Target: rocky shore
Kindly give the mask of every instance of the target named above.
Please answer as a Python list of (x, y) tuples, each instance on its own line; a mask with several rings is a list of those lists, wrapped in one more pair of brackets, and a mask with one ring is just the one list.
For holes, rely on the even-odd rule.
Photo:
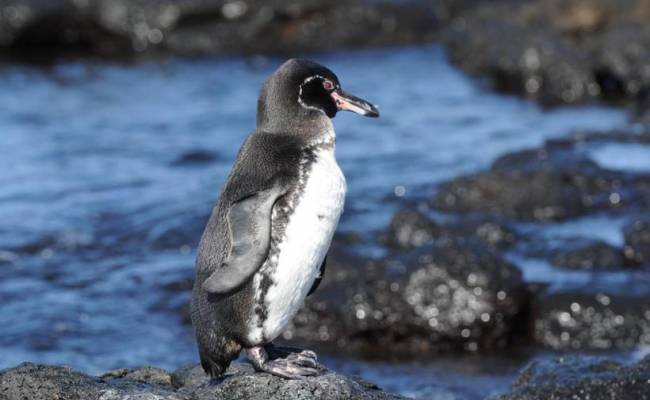
[[(0, 398), (4, 400), (31, 399), (87, 400), (92, 399), (110, 400), (127, 399), (185, 400), (274, 399), (331, 399), (396, 400), (405, 398), (382, 391), (375, 385), (356, 377), (346, 377), (321, 367), (322, 375), (301, 380), (286, 380), (266, 374), (254, 373), (249, 364), (233, 363), (223, 378), (211, 380), (205, 375), (199, 366), (189, 366), (170, 372), (154, 367), (113, 370), (97, 376), (91, 376), (67, 367), (28, 363), (24, 363), (12, 368), (0, 370)], [(534, 361), (523, 369), (507, 392), (489, 399), (493, 400), (544, 400), (552, 398), (563, 399), (575, 398), (596, 400), (623, 399), (645, 400), (650, 398), (650, 357), (646, 357), (635, 363), (627, 364), (591, 356), (566, 356), (558, 358)]]
[[(437, 184), (431, 197), (411, 200), (395, 213), (388, 226), (371, 240), (386, 251), (382, 258), (369, 258), (355, 251), (355, 243), (340, 235), (331, 248), (324, 280), (283, 335), (284, 340), (331, 354), (347, 354), (373, 359), (427, 359), (444, 352), (501, 352), (524, 347), (563, 351), (627, 349), (650, 343), (650, 308), (646, 300), (650, 294), (649, 261), (650, 172), (615, 169), (596, 162), (589, 151), (610, 145), (650, 143), (648, 133), (616, 131), (601, 133), (577, 133), (562, 139), (549, 140), (540, 147), (502, 155), (488, 169)], [(579, 235), (556, 237), (544, 232), (594, 217), (620, 219), (620, 244)], [(539, 281), (522, 278), (522, 263), (544, 265), (550, 273), (575, 278)], [(543, 374), (536, 384), (547, 378)], [(621, 368), (620, 375), (629, 371)]]
[(445, 45), (452, 62), (471, 74), (486, 81), (496, 90), (514, 93), (551, 105), (581, 103), (594, 101), (623, 102), (633, 107), (642, 120), (650, 100), (650, 74), (645, 67), (650, 60), (650, 4), (645, 0), (582, 0), (568, 3), (560, 0), (437, 1), (419, 0), (402, 2), (387, 0), (380, 1), (348, 0), (334, 2), (281, 0), (266, 2), (254, 0), (174, 1), (112, 0), (54, 1), (8, 0), (0, 3), (0, 60), (21, 61), (49, 61), (64, 57), (83, 57), (117, 59), (130, 59), (166, 55), (192, 56), (203, 55), (287, 55), (315, 51), (439, 42)]
[(390, 1), (371, 2), (360, 0), (348, 0), (333, 2), (315, 0), (299, 1), (216, 0), (212, 1), (194, 0), (173, 1), (163, 0), (92, 0), (76, 1), (68, 0), (48, 1), (8, 0), (0, 3), (0, 53), (2, 58), (14, 60), (45, 61), (67, 56), (127, 59), (165, 55), (187, 56), (237, 54), (242, 55), (275, 54), (294, 54), (307, 51), (410, 44), (430, 41), (435, 28), (435, 17), (427, 4), (417, 2), (397, 3)]
[(453, 62), (469, 73), (487, 80), (493, 88), (531, 98), (548, 105), (571, 104), (602, 100), (629, 104), (643, 116), (649, 100), (650, 76), (646, 67), (650, 59), (650, 33), (648, 22), (650, 18), (650, 3), (644, 0), (584, 0), (569, 2), (558, 0), (546, 0), (518, 1), (505, 0), (493, 2), (475, 2), (475, 6), (465, 8), (450, 20), (441, 36)]
[(645, 67), (650, 59), (650, 28), (650, 6), (646, 0), (582, 0), (568, 3), (560, 0), (436, 1), (418, 0), (405, 2), (348, 0), (334, 2), (281, 0), (268, 2), (254, 0), (174, 1), (111, 0), (57, 1), (6, 0), (0, 4), (0, 60), (48, 61), (67, 56), (118, 59), (128, 59), (166, 55), (192, 56), (201, 55), (284, 55), (315, 51), (439, 42), (444, 43), (452, 62), (471, 74), (486, 80), (493, 89), (517, 94), (551, 105), (580, 103), (603, 100), (631, 105), (643, 120), (649, 101), (650, 75)]
[(525, 368), (507, 393), (494, 398), (493, 400), (536, 400), (559, 399), (584, 399), (599, 400), (618, 399), (643, 400), (650, 399), (650, 357), (646, 357), (637, 363), (630, 365), (624, 365), (618, 362), (592, 357), (584, 357), (568, 356), (550, 360), (533, 362)]
[(58, 399), (63, 400), (88, 400), (92, 399), (111, 400), (134, 399), (178, 400), (279, 399), (354, 399), (375, 400), (404, 399), (401, 397), (384, 392), (375, 385), (364, 381), (359, 378), (349, 378), (321, 367), (322, 372), (321, 376), (295, 381), (287, 380), (266, 374), (255, 373), (249, 364), (233, 363), (224, 376), (217, 380), (210, 380), (198, 365), (179, 369), (171, 373), (155, 367), (148, 367), (110, 371), (99, 376), (90, 376), (66, 367), (24, 363), (14, 368), (0, 370), (0, 400), (17, 400), (21, 399), (40, 400)]

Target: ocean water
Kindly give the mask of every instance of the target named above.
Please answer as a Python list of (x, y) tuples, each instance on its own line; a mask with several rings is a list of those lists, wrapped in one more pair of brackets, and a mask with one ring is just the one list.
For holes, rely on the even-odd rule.
[[(25, 361), (65, 364), (93, 374), (113, 368), (151, 364), (170, 369), (198, 361), (191, 331), (176, 311), (189, 299), (189, 289), (181, 285), (192, 273), (195, 248), (208, 214), (242, 141), (254, 126), (257, 93), (262, 82), (282, 59), (203, 58), (188, 60), (171, 59), (130, 65), (90, 62), (66, 62), (50, 67), (3, 66), (0, 70), (0, 354), (0, 369)], [(311, 56), (336, 72), (346, 90), (380, 105), (381, 119), (369, 119), (343, 113), (336, 117), (337, 157), (348, 180), (349, 192), (340, 230), (370, 236), (385, 226), (401, 200), (429, 194), (435, 183), (483, 168), (504, 153), (542, 144), (545, 139), (564, 136), (579, 130), (605, 130), (628, 126), (625, 112), (604, 106), (545, 109), (521, 99), (491, 93), (450, 65), (439, 46), (333, 53)], [(483, 357), (449, 357), (423, 364), (376, 364), (338, 358), (325, 358), (325, 363), (342, 371), (360, 375), (392, 391), (423, 398), (478, 398), (504, 389), (528, 357), (501, 360), (497, 369), (480, 367), (491, 362)], [(601, 144), (590, 150), (592, 158), (607, 168), (639, 171), (650, 170), (646, 148), (637, 144)], [(602, 239), (621, 244), (620, 223), (603, 216), (544, 228), (569, 235), (590, 235), (594, 226), (607, 226)], [(522, 259), (526, 277), (546, 276), (549, 267)], [(571, 274), (555, 274), (551, 279), (581, 279)]]

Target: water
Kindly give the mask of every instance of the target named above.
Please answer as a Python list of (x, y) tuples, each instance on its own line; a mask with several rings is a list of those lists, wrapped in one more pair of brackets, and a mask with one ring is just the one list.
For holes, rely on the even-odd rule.
[[(152, 364), (169, 369), (197, 361), (192, 334), (175, 311), (189, 299), (189, 289), (174, 287), (192, 274), (195, 247), (208, 213), (241, 142), (253, 127), (257, 92), (264, 79), (281, 60), (197, 59), (126, 65), (68, 62), (48, 69), (13, 66), (0, 70), (0, 303), (0, 369), (26, 360), (69, 365), (93, 373), (113, 368)], [(375, 121), (347, 113), (337, 116), (338, 158), (348, 179), (349, 195), (340, 230), (361, 232), (367, 236), (384, 227), (402, 195), (408, 198), (428, 194), (436, 182), (483, 168), (498, 156), (514, 150), (540, 145), (545, 139), (562, 136), (576, 130), (605, 130), (626, 125), (627, 116), (620, 110), (602, 107), (543, 110), (530, 102), (486, 92), (450, 65), (438, 46), (340, 53), (315, 57), (337, 73), (345, 89), (379, 104), (383, 116)], [(494, 392), (504, 389), (524, 360), (497, 372), (471, 368), (486, 362), (479, 357), (459, 363), (464, 367), (448, 372), (446, 361), (422, 365), (369, 364), (351, 360), (327, 359), (329, 364), (345, 372), (358, 373), (395, 392), (430, 398), (475, 398), (481, 394), (462, 385), (465, 381)], [(644, 151), (637, 146), (622, 149), (616, 144), (593, 149), (593, 158), (603, 165), (635, 170), (649, 168)], [(200, 151), (204, 158), (194, 163), (178, 162), (184, 154)], [(592, 231), (580, 222), (556, 228), (570, 232)], [(622, 152), (630, 155), (625, 163), (613, 164)], [(613, 242), (620, 242), (617, 232), (604, 233)], [(524, 260), (533, 277), (536, 266)]]

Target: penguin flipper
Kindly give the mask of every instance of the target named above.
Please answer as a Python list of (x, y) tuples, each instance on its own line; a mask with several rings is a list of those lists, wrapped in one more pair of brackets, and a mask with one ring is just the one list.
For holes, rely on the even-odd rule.
[(320, 269), (319, 274), (316, 278), (307, 296), (310, 296), (319, 286), (322, 280), (325, 271), (327, 259), (327, 255), (326, 255), (321, 265)]
[(208, 293), (220, 295), (227, 295), (237, 290), (261, 267), (268, 255), (270, 245), (272, 212), (273, 206), (278, 198), (286, 193), (286, 188), (277, 182), (270, 188), (258, 192), (233, 203), (228, 211), (227, 218), (229, 229), (231, 247), (229, 255), (222, 265), (204, 281), (203, 287)]

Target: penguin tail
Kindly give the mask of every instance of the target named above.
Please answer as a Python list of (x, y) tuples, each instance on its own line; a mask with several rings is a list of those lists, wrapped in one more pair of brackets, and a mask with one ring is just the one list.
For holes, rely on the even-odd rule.
[(224, 340), (218, 348), (213, 348), (208, 351), (207, 349), (199, 348), (199, 353), (202, 369), (213, 378), (216, 378), (222, 376), (228, 368), (231, 363), (240, 353), (242, 346), (233, 340)]

